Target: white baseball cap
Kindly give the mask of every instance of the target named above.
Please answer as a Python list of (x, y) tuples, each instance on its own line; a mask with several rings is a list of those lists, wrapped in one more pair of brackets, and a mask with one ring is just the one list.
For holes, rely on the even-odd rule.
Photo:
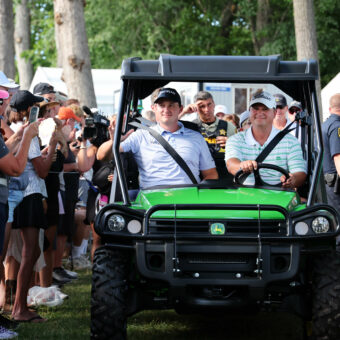
[(7, 88), (16, 89), (20, 87), (20, 85), (16, 84), (12, 79), (12, 81), (9, 79), (7, 77), (1, 70), (0, 73), (0, 86), (6, 87)]
[(239, 123), (242, 128), (242, 123), (248, 119), (249, 119), (250, 115), (250, 112), (247, 110), (243, 112), (240, 116), (240, 123)]
[(219, 113), (227, 114), (227, 109), (225, 105), (217, 105), (215, 106), (214, 115), (217, 115)]
[(251, 100), (249, 106), (249, 110), (251, 106), (257, 103), (260, 103), (264, 105), (269, 109), (276, 108), (276, 106), (275, 97), (271, 94), (265, 91), (261, 91), (263, 92), (255, 93), (253, 96)]

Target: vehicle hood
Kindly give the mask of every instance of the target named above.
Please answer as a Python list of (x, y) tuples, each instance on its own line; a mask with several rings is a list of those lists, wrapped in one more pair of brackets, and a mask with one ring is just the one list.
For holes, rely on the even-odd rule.
[[(234, 189), (212, 189), (193, 187), (187, 187), (185, 188), (171, 188), (152, 190), (142, 190), (133, 205), (134, 208), (146, 210), (156, 205), (167, 204), (205, 204), (216, 205), (221, 204), (242, 206), (248, 204), (259, 205), (276, 205), (290, 211), (299, 209), (299, 199), (294, 191), (273, 190), (258, 188), (241, 187)], [(216, 218), (258, 218), (259, 214), (259, 210), (215, 210), (177, 210), (175, 215), (179, 218), (204, 218), (212, 215)], [(261, 211), (261, 218), (283, 218), (282, 214), (275, 211)], [(164, 218), (168, 217), (170, 218), (174, 216), (174, 211), (157, 211), (152, 217)]]

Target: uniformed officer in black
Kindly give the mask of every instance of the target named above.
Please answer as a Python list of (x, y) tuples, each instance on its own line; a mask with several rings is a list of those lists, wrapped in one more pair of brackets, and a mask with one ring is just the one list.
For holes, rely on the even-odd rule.
[(330, 105), (329, 109), (330, 115), (328, 119), (322, 124), (322, 131), (324, 146), (324, 153), (323, 168), (326, 184), (326, 188), (328, 203), (337, 209), (340, 209), (340, 181), (336, 179), (340, 174), (340, 93), (337, 93), (330, 98)]
[(225, 149), (225, 145), (228, 137), (236, 133), (236, 129), (234, 125), (218, 118), (214, 115), (215, 105), (212, 95), (206, 91), (199, 91), (194, 98), (194, 104), (187, 105), (183, 110), (180, 116), (196, 112), (198, 113), (198, 119), (192, 121), (197, 124), (201, 133), (207, 142), (211, 153), (214, 159), (218, 173), (219, 178), (233, 178), (228, 173), (224, 159)]

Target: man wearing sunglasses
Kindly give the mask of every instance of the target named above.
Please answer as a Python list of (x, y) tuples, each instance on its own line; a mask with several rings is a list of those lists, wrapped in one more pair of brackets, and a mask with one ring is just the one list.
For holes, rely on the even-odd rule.
[(291, 102), (288, 108), (288, 117), (291, 122), (295, 120), (295, 118), (296, 114), (301, 112), (302, 110), (302, 106), (300, 102), (294, 100), (294, 101)]
[(275, 117), (273, 123), (274, 127), (280, 130), (282, 130), (290, 123), (288, 119), (287, 118), (287, 114), (288, 108), (287, 101), (284, 95), (280, 94), (275, 94), (274, 97), (275, 97), (276, 109)]
[[(292, 122), (295, 120), (296, 114), (300, 113), (302, 110), (302, 104), (299, 102), (294, 100), (294, 101), (291, 102), (288, 108), (288, 117), (290, 122)], [(300, 140), (301, 140), (302, 136), (301, 135), (301, 127), (296, 124), (298, 123), (295, 123), (295, 125), (296, 129), (290, 132), (291, 134), (296, 135), (294, 136)], [(294, 125), (294, 123), (292, 126), (293, 129)]]

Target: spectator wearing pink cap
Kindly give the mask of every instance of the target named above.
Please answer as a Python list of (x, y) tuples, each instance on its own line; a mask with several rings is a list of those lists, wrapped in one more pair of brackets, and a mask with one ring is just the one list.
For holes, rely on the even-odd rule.
[(9, 137), (14, 133), (8, 128), (7, 121), (7, 117), (6, 110), (9, 106), (10, 101), (14, 93), (16, 93), (19, 89), (20, 85), (16, 84), (13, 80), (8, 79), (6, 75), (1, 71), (0, 72), (0, 90), (2, 90), (8, 92), (9, 96), (9, 97), (5, 99), (2, 114), (3, 118), (1, 121), (1, 128), (5, 131), (5, 135), (7, 139)]
[(0, 111), (1, 117), (4, 112), (6, 108), (6, 107), (8, 104), (7, 105), (5, 104), (9, 102), (9, 100), (10, 96), (8, 92), (4, 90), (0, 90), (0, 103), (1, 107)]

